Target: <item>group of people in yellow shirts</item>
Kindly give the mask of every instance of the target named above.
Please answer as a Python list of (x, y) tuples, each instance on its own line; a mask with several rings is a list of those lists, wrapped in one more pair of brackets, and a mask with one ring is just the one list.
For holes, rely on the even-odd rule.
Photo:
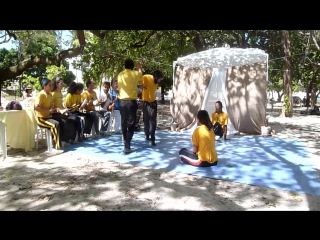
[[(58, 77), (51, 79), (45, 78), (42, 82), (42, 90), (37, 96), (34, 108), (37, 113), (37, 122), (40, 126), (45, 127), (50, 129), (52, 134), (56, 149), (60, 148), (61, 144), (67, 144), (73, 141), (77, 135), (79, 141), (84, 140), (84, 134), (89, 134), (94, 126), (97, 137), (101, 132), (99, 125), (99, 119), (101, 116), (107, 119), (106, 132), (109, 130), (111, 119), (110, 112), (117, 102), (118, 120), (118, 130), (121, 129), (122, 137), (124, 148), (123, 152), (126, 154), (133, 152), (131, 148), (131, 141), (133, 137), (136, 124), (138, 105), (137, 101), (138, 97), (138, 89), (142, 89), (142, 107), (145, 139), (152, 146), (156, 146), (155, 140), (155, 136), (157, 116), (157, 109), (156, 92), (158, 85), (164, 78), (164, 74), (159, 70), (154, 71), (153, 75), (149, 74), (142, 75), (142, 66), (139, 60), (136, 64), (136, 70), (134, 70), (134, 61), (129, 58), (125, 60), (125, 69), (118, 74), (117, 80), (113, 80), (112, 86), (116, 92), (115, 96), (111, 97), (109, 93), (110, 87), (110, 83), (106, 82), (103, 85), (103, 91), (104, 95), (99, 98), (94, 90), (94, 80), (86, 80), (86, 90), (84, 91), (84, 87), (82, 83), (71, 83), (63, 107), (63, 96), (61, 91), (64, 85), (63, 80)], [(215, 147), (217, 128), (222, 132), (220, 136), (227, 140), (227, 134), (228, 114), (222, 111), (222, 105), (221, 101), (216, 101), (215, 106), (216, 110), (211, 114), (211, 118), (206, 110), (199, 110), (196, 117), (197, 127), (193, 132), (191, 140), (193, 144), (192, 150), (182, 148), (179, 152), (179, 156), (182, 162), (199, 167), (208, 167), (217, 165), (218, 161), (218, 155)], [(102, 106), (101, 110), (97, 111), (95, 106)]]
[[(109, 93), (110, 83), (106, 81), (103, 85), (104, 95), (100, 95), (100, 100), (94, 90), (94, 81), (90, 79), (86, 81), (86, 90), (84, 90), (84, 85), (81, 83), (72, 82), (68, 88), (68, 92), (64, 100), (61, 90), (63, 89), (64, 85), (63, 78), (55, 77), (51, 79), (45, 78), (41, 81), (42, 89), (38, 94), (35, 101), (34, 108), (37, 116), (36, 120), (39, 126), (49, 128), (52, 134), (55, 147), (55, 149), (60, 149), (64, 145), (68, 145), (77, 139), (78, 143), (85, 139), (85, 134), (91, 134), (93, 128), (96, 138), (110, 131), (111, 115), (110, 107), (117, 101), (117, 98), (113, 99)], [(96, 106), (101, 106), (102, 110), (96, 110)], [(103, 120), (101, 128), (100, 118), (104, 119)]]

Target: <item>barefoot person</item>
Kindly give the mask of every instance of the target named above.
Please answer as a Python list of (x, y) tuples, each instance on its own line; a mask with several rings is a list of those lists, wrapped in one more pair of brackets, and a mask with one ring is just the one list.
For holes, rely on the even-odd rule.
[(186, 148), (182, 148), (179, 152), (179, 156), (182, 162), (188, 164), (198, 167), (208, 167), (217, 165), (218, 159), (217, 153), (215, 147), (215, 135), (213, 131), (213, 126), (210, 120), (208, 112), (205, 110), (199, 110), (197, 114), (197, 118), (196, 119), (198, 126), (194, 131), (191, 140), (193, 144), (192, 152)]

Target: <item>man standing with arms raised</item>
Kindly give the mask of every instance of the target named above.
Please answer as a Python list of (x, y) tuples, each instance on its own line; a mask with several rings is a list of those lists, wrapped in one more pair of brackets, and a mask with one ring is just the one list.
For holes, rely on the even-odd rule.
[(121, 123), (123, 139), (125, 145), (124, 149), (124, 153), (131, 153), (132, 151), (130, 148), (132, 138), (134, 134), (135, 127), (136, 121), (136, 117), (138, 106), (137, 102), (138, 94), (138, 87), (144, 87), (142, 86), (138, 86), (138, 83), (142, 76), (142, 66), (139, 60), (136, 64), (136, 69), (138, 70), (133, 70), (134, 66), (134, 63), (132, 59), (129, 58), (125, 60), (125, 70), (118, 74), (118, 83), (119, 93), (120, 107)]
[(142, 92), (142, 101), (143, 99), (142, 107), (144, 127), (145, 139), (149, 142), (151, 146), (156, 146), (155, 139), (155, 134), (157, 123), (157, 108), (156, 93), (158, 85), (163, 79), (164, 78), (164, 74), (160, 70), (156, 70), (153, 74), (154, 75), (148, 74), (143, 75), (140, 81), (139, 80), (139, 84), (143, 85), (146, 87)]

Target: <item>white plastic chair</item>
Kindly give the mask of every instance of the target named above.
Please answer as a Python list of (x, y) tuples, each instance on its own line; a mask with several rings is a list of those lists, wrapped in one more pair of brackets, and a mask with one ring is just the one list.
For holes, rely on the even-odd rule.
[(3, 159), (4, 161), (7, 157), (7, 147), (6, 130), (6, 124), (1, 122), (0, 123), (0, 141), (1, 145), (0, 146), (2, 150), (3, 155)]
[[(36, 149), (38, 150), (39, 137), (39, 133), (41, 135), (41, 139), (43, 139), (43, 135), (45, 134), (47, 149), (48, 152), (51, 152), (52, 150), (53, 143), (52, 142), (52, 135), (50, 129), (42, 127), (37, 124), (36, 139)], [(36, 121), (37, 116), (36, 114), (36, 110), (33, 109), (33, 113)], [(34, 102), (31, 102), (31, 103), (30, 107), (34, 108)]]
[(23, 109), (25, 109), (29, 107), (35, 103), (32, 102), (34, 102), (36, 98), (34, 97), (30, 97), (25, 99), (21, 102), (21, 104)]

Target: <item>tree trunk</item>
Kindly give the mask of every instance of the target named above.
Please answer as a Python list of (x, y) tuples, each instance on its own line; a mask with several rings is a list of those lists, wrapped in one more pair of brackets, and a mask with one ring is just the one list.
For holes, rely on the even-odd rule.
[(289, 31), (287, 30), (282, 30), (282, 42), (284, 54), (283, 75), (283, 92), (288, 96), (290, 105), (290, 111), (286, 113), (283, 105), (282, 109), (282, 116), (285, 116), (292, 117), (293, 108), (292, 89), (291, 70), (291, 59), (290, 44), (290, 40)]

